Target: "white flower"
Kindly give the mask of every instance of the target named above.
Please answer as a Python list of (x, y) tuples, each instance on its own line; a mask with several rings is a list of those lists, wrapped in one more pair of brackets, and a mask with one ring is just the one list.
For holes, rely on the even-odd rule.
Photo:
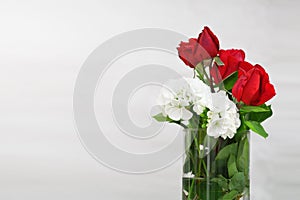
[(233, 122), (232, 124), (230, 119), (222, 118), (217, 118), (219, 119), (211, 120), (209, 124), (208, 123), (207, 134), (210, 136), (212, 136), (216, 138), (221, 136), (221, 137), (225, 139), (228, 137), (232, 139), (236, 131), (236, 128)]
[(189, 86), (187, 82), (183, 79), (178, 79), (180, 80), (173, 80), (168, 83), (168, 87), (163, 88), (158, 99), (158, 104), (161, 105), (162, 109), (162, 114), (176, 121), (183, 120), (187, 121), (188, 120), (193, 116), (192, 112), (187, 109), (188, 106), (190, 106), (191, 102), (192, 95), (189, 90)]
[(211, 107), (212, 102), (211, 93), (209, 86), (204, 83), (205, 82), (200, 81), (197, 79), (186, 79), (190, 86), (190, 90), (193, 95), (192, 99), (193, 103), (193, 111), (197, 113), (199, 115), (203, 113), (203, 112), (206, 107)]
[(186, 79), (173, 80), (168, 82), (167, 87), (163, 88), (160, 95), (158, 99), (158, 103), (161, 107), (163, 115), (168, 117), (176, 121), (183, 120), (183, 123), (188, 123), (188, 120), (192, 118), (193, 114), (190, 109), (192, 109), (197, 115), (201, 115), (206, 108), (210, 109), (207, 114), (208, 118), (207, 133), (208, 135), (216, 138), (221, 137), (225, 139), (227, 138), (233, 138), (235, 134), (237, 129), (240, 125), (240, 121), (236, 106), (227, 96), (225, 91), (221, 91), (217, 93), (211, 93), (210, 87), (203, 82), (197, 79), (185, 78)]
[(195, 108), (194, 109), (195, 112), (197, 112), (197, 114), (201, 114), (204, 108), (207, 107), (211, 107), (212, 101), (211, 92), (209, 86), (207, 85), (203, 82), (197, 79), (186, 79), (189, 84), (191, 93), (193, 94), (193, 98), (192, 100)]
[(184, 107), (189, 105), (187, 101), (173, 99), (171, 102), (164, 107), (163, 113), (168, 116), (172, 119), (176, 121), (178, 121), (182, 119), (185, 120), (189, 120), (192, 116), (193, 114)]
[(195, 104), (194, 102), (193, 111), (195, 112), (199, 115), (202, 114), (205, 108), (205, 106), (200, 102), (196, 102)]
[(175, 94), (172, 91), (165, 88), (162, 88), (160, 92), (160, 94), (157, 99), (157, 100), (158, 105), (162, 105), (161, 106), (168, 104), (175, 98)]
[(212, 95), (212, 104), (210, 108), (209, 107), (210, 111), (207, 114), (209, 120), (208, 121), (207, 133), (208, 135), (216, 138), (221, 137), (224, 139), (229, 138), (233, 138), (236, 132), (239, 127), (241, 122), (240, 123), (239, 115), (237, 111), (236, 105), (229, 99), (224, 91), (220, 91), (222, 92), (214, 93)]

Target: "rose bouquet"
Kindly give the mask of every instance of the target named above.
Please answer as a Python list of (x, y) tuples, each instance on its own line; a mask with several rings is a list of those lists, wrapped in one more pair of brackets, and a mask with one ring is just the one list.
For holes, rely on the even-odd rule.
[(208, 27), (204, 27), (198, 38), (192, 38), (187, 42), (181, 42), (177, 49), (181, 60), (194, 71), (194, 77), (170, 81), (169, 87), (163, 88), (158, 100), (162, 112), (153, 117), (158, 121), (175, 123), (183, 127), (185, 131), (185, 141), (186, 145), (183, 169), (182, 196), (183, 200), (245, 200), (250, 198), (249, 191), (250, 184), (249, 167), (249, 134), (250, 130), (266, 138), (268, 135), (261, 123), (272, 115), (271, 106), (264, 104), (275, 95), (275, 88), (270, 82), (269, 77), (263, 67), (257, 64), (253, 65), (246, 61), (244, 51), (240, 49), (232, 49), (224, 50), (219, 48), (219, 40)]

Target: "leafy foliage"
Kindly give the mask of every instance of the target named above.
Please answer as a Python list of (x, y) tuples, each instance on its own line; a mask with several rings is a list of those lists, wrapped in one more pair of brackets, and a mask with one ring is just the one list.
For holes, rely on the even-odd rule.
[(167, 116), (165, 116), (161, 113), (158, 114), (152, 117), (155, 119), (159, 122), (169, 122), (174, 121)]
[(237, 148), (238, 144), (237, 143), (233, 143), (233, 144), (228, 145), (223, 148), (218, 154), (216, 158), (216, 160), (223, 159), (227, 159), (232, 153), (232, 155), (236, 155), (237, 153)]
[(266, 138), (268, 137), (268, 133), (267, 133), (259, 122), (255, 121), (245, 121), (245, 124), (253, 131), (257, 133), (263, 137)]
[(224, 86), (226, 90), (230, 91), (233, 87), (238, 78), (238, 72), (235, 72), (232, 74), (224, 80), (223, 81)]
[(264, 109), (264, 111), (258, 113), (252, 112), (248, 113), (247, 115), (247, 119), (251, 121), (256, 121), (261, 123), (262, 122), (269, 118), (273, 115), (273, 112), (271, 108), (271, 105), (268, 106), (264, 104), (259, 107)]

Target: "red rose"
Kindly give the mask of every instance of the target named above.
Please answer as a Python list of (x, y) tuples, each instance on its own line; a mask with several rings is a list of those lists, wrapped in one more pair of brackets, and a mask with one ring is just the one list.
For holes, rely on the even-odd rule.
[(193, 68), (204, 59), (202, 58), (201, 54), (202, 54), (201, 48), (198, 48), (199, 45), (196, 38), (192, 38), (188, 40), (190, 41), (188, 42), (182, 42), (180, 43), (178, 48), (177, 48), (179, 55), (179, 56), (184, 63), (192, 68)]
[(245, 61), (242, 62), (240, 62), (238, 68), (239, 68), (238, 75), (239, 77), (253, 68), (255, 67), (251, 64)]
[(205, 49), (208, 54), (209, 55), (203, 55), (204, 59), (212, 58), (216, 56), (217, 56), (219, 49), (219, 41), (218, 39), (212, 31), (206, 26), (205, 26), (203, 30), (199, 35), (198, 39), (198, 43)]
[(214, 79), (217, 84), (221, 81), (225, 79), (230, 75), (235, 72), (238, 71), (239, 65), (239, 63), (244, 61), (245, 57), (245, 54), (243, 50), (231, 49), (227, 50), (220, 50), (219, 52), (219, 56), (224, 65), (220, 66), (215, 65), (211, 72)]
[(238, 100), (236, 101), (242, 101), (247, 105), (251, 105), (256, 106), (264, 104), (264, 103), (272, 98), (276, 94), (275, 91), (274, 86), (270, 83), (268, 74), (265, 71), (260, 65), (257, 65), (253, 66), (249, 63), (244, 62), (246, 63), (240, 64), (239, 77), (237, 81), (233, 87), (232, 92), (233, 96)]
[(208, 27), (204, 27), (204, 29), (199, 35), (198, 39), (194, 38), (190, 38), (188, 42), (182, 42), (180, 43), (178, 48), (177, 48), (179, 56), (185, 64), (191, 67), (192, 68), (196, 68), (194, 67), (205, 59), (208, 59), (216, 56), (219, 50), (219, 42), (217, 38)]

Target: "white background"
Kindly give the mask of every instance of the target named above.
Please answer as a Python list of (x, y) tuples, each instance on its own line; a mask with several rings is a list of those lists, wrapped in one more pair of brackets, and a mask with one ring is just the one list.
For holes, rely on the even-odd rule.
[(72, 109), (72, 94), (77, 75), (83, 62), (96, 47), (106, 40), (117, 34), (137, 28), (153, 27), (170, 29), (195, 38), (204, 25), (209, 25), (218, 36), (223, 48), (243, 48), (247, 53), (247, 60), (260, 63), (266, 68), (277, 91), (277, 95), (272, 102), (275, 116), (264, 124), (271, 136), (266, 140), (255, 135), (252, 136), (252, 200), (263, 200), (299, 199), (300, 173), (299, 128), (300, 118), (298, 114), (300, 107), (299, 101), (300, 71), (298, 55), (300, 51), (299, 35), (300, 31), (299, 16), (300, 2), (289, 0), (255, 0), (251, 1), (241, 0), (216, 1), (184, 0), (92, 0), (78, 1), (64, 0), (29, 1), (0, 0), (0, 94), (0, 200), (80, 200), (84, 199), (91, 200), (101, 199), (114, 200), (143, 200), (164, 199), (171, 200), (180, 199), (180, 181), (181, 160), (161, 171), (152, 174), (136, 175), (123, 174), (104, 167), (91, 157), (82, 146), (75, 130)]

